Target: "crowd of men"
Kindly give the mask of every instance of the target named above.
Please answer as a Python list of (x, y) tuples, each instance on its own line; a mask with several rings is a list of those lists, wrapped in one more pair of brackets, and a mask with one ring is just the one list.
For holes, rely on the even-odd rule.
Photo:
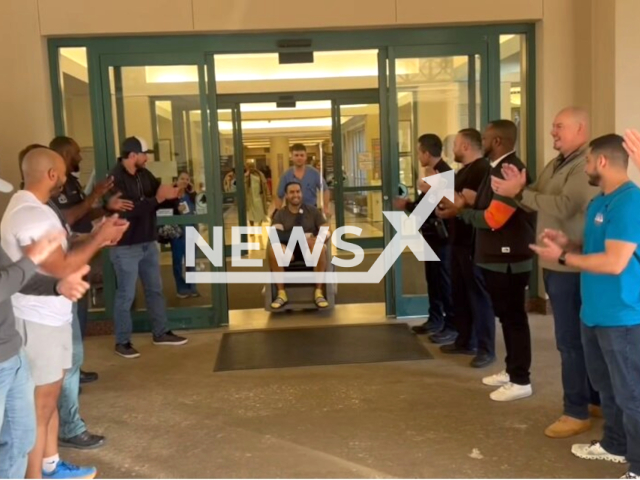
[[(552, 306), (557, 347), (561, 355), (563, 414), (544, 431), (549, 438), (567, 438), (590, 430), (592, 416), (604, 416), (604, 438), (590, 444), (575, 444), (571, 451), (580, 458), (629, 463), (628, 479), (640, 474), (640, 394), (634, 386), (640, 372), (640, 189), (627, 177), (629, 158), (640, 168), (640, 133), (631, 130), (623, 137), (613, 134), (590, 140), (588, 114), (579, 108), (566, 108), (556, 116), (551, 133), (558, 154), (532, 182), (516, 152), (518, 130), (511, 120), (491, 121), (482, 133), (470, 128), (458, 131), (453, 148), (457, 169), (454, 202), (444, 198), (420, 230), (441, 261), (424, 263), (430, 300), (429, 321), (412, 329), (417, 334), (425, 334), (447, 354), (470, 355), (473, 368), (484, 368), (496, 363), (495, 318), (500, 320), (506, 350), (505, 369), (481, 380), (494, 388), (489, 398), (502, 403), (532, 396), (531, 369), (532, 348), (526, 304), (526, 293), (537, 253), (542, 266), (545, 286)], [(49, 146), (29, 145), (19, 155), (23, 187), (12, 196), (0, 226), (0, 478), (94, 478), (95, 467), (78, 467), (60, 459), (58, 447), (97, 448), (105, 443), (104, 437), (90, 433), (79, 415), (80, 380), (96, 380), (98, 375), (80, 370), (83, 359), (82, 339), (86, 327), (89, 262), (102, 249), (107, 247), (118, 280), (114, 309), (115, 353), (127, 359), (141, 356), (131, 342), (132, 325), (130, 312), (139, 278), (143, 284), (154, 344), (178, 346), (188, 342), (168, 329), (156, 238), (156, 209), (177, 200), (178, 188), (160, 183), (146, 168), (148, 148), (143, 139), (131, 136), (124, 141), (114, 170), (86, 196), (77, 178), (81, 159), (78, 143), (67, 137), (56, 137)], [(327, 218), (317, 206), (317, 191), (328, 194), (322, 175), (307, 164), (304, 146), (293, 146), (293, 167), (282, 176), (276, 203), (288, 202), (272, 219), (283, 243), (269, 247), (271, 268), (277, 272), (276, 249), (285, 248), (295, 226), (302, 227), (311, 250)], [(442, 158), (443, 143), (437, 135), (427, 133), (418, 139), (419, 162), (431, 176), (452, 169)], [(417, 201), (396, 198), (395, 208), (411, 211), (429, 191), (429, 183), (420, 181)], [(279, 309), (288, 302), (285, 285), (279, 284), (272, 308)], [(317, 307), (327, 307), (320, 283), (313, 294)], [(0, 191), (11, 192), (12, 186), (0, 179)], [(324, 254), (316, 269), (324, 271)]]

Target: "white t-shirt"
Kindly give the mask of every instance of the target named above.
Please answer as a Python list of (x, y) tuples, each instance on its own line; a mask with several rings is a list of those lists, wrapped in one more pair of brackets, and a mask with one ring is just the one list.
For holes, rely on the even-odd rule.
[[(23, 190), (15, 193), (11, 199), (0, 224), (0, 235), (2, 247), (10, 258), (15, 261), (23, 256), (22, 247), (30, 244), (47, 234), (60, 230), (65, 230), (56, 213), (48, 206), (39, 201), (31, 192)], [(72, 302), (64, 297), (60, 296), (36, 296), (17, 293), (12, 296), (12, 302), (15, 316), (29, 321), (52, 326), (59, 326), (72, 322)], [(68, 246), (66, 239), (62, 246), (65, 252)]]

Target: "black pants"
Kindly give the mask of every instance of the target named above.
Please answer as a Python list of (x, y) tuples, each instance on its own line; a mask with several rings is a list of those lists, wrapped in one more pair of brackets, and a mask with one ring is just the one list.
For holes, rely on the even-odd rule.
[(429, 261), (425, 262), (425, 270), (429, 300), (429, 324), (436, 326), (437, 324), (444, 330), (455, 330), (453, 323), (453, 318), (454, 314), (453, 310), (451, 276), (451, 247), (448, 242), (444, 242), (435, 236), (425, 236), (425, 239), (441, 261)]
[(478, 354), (487, 354), (495, 357), (495, 318), (490, 297), (485, 285), (485, 281), (481, 270), (474, 264), (472, 256), (472, 248), (464, 246), (452, 246), (452, 263), (454, 322), (458, 335), (456, 342), (456, 346), (467, 349), (477, 349)]
[(511, 382), (520, 385), (526, 385), (530, 383), (531, 350), (531, 339), (525, 303), (526, 288), (530, 277), (530, 272), (516, 273), (502, 273), (483, 269), (486, 285), (491, 298), (495, 314), (501, 322), (506, 350), (506, 370), (510, 377)]

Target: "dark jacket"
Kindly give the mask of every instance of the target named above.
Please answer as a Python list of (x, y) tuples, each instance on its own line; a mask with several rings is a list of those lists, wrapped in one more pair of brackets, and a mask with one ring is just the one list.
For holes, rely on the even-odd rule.
[(27, 295), (50, 296), (57, 296), (56, 288), (57, 280), (52, 277), (37, 274), (35, 264), (25, 256), (14, 263), (0, 246), (0, 363), (12, 358), (19, 353), (22, 346), (22, 339), (16, 328), (16, 324), (11, 299), (12, 295), (19, 292)]
[[(448, 231), (450, 221), (438, 219), (434, 210), (430, 214), (426, 221), (421, 225), (420, 230), (427, 241), (438, 242), (449, 242)], [(437, 174), (452, 170), (450, 166), (442, 159), (434, 166), (434, 169)], [(407, 203), (406, 211), (413, 212), (422, 199), (425, 197), (426, 193), (421, 192), (416, 201)], [(443, 239), (442, 235), (447, 235), (447, 237)]]
[[(527, 212), (521, 208), (517, 209), (502, 228), (496, 230), (488, 229), (476, 229), (475, 261), (479, 264), (500, 263), (515, 263), (531, 259), (534, 254), (529, 245), (535, 243), (536, 233), (536, 214)], [(507, 164), (514, 164), (520, 171), (525, 167), (519, 158), (513, 153), (504, 159), (497, 165), (491, 168), (490, 174), (486, 176), (478, 191), (474, 209), (479, 210), (486, 210), (493, 200), (493, 191), (491, 185), (491, 176), (503, 178), (501, 173), (502, 165)], [(526, 182), (530, 183), (529, 177)]]
[(135, 175), (131, 175), (119, 161), (115, 168), (111, 171), (114, 181), (114, 190), (122, 194), (122, 199), (131, 200), (134, 204), (133, 210), (125, 212), (119, 212), (119, 216), (129, 221), (130, 225), (118, 245), (120, 246), (131, 245), (155, 241), (157, 237), (156, 211), (159, 207), (156, 195), (160, 182), (150, 171), (144, 168), (136, 171)]

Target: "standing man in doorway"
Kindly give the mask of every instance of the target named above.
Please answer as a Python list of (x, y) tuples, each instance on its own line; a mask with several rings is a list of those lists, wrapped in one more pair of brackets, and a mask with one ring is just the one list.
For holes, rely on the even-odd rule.
[[(591, 186), (584, 172), (587, 159), (589, 135), (589, 120), (587, 112), (579, 108), (569, 107), (559, 112), (554, 121), (551, 133), (558, 156), (548, 163), (532, 185), (526, 187), (526, 173), (516, 171), (510, 164), (503, 169), (504, 179), (493, 177), (493, 189), (501, 195), (515, 199), (522, 208), (538, 212), (538, 234), (548, 229), (564, 231), (571, 239), (578, 240), (582, 238), (587, 206), (598, 191), (597, 187)], [(552, 306), (555, 328), (556, 344), (561, 357), (563, 392), (563, 415), (544, 431), (549, 438), (565, 438), (580, 434), (591, 428), (590, 411), (599, 411), (599, 396), (591, 386), (588, 378), (580, 332), (580, 313), (582, 302), (580, 292), (580, 274), (578, 270), (555, 262), (541, 260), (545, 285)]]
[(586, 444), (574, 444), (571, 452), (579, 458), (629, 464), (628, 472), (623, 478), (640, 478), (640, 390), (637, 385), (640, 374), (640, 258), (640, 189), (628, 178), (628, 151), (636, 161), (640, 160), (640, 137), (628, 131), (624, 139), (614, 133), (594, 139), (590, 144), (585, 171), (591, 184), (599, 186), (602, 191), (590, 203), (587, 211), (584, 234), (575, 240), (559, 230), (545, 230), (542, 237), (543, 246), (532, 246), (546, 263), (556, 262), (581, 271), (582, 308), (581, 313), (581, 333), (588, 374), (602, 401), (602, 409), (605, 421), (602, 441)]
[(121, 194), (123, 199), (133, 202), (134, 209), (120, 213), (122, 217), (130, 221), (131, 226), (116, 247), (110, 250), (110, 257), (116, 274), (117, 286), (114, 305), (114, 317), (116, 341), (115, 353), (125, 358), (138, 358), (140, 354), (131, 343), (132, 326), (131, 309), (135, 297), (137, 280), (141, 279), (144, 289), (147, 310), (152, 322), (154, 345), (185, 345), (188, 339), (176, 335), (169, 329), (160, 270), (158, 246), (156, 240), (157, 236), (156, 211), (159, 205), (167, 200), (174, 200), (178, 197), (179, 189), (170, 185), (162, 185), (146, 167), (149, 150), (145, 141), (137, 136), (124, 139), (121, 149), (121, 155), (116, 166), (111, 173), (114, 180), (114, 188)]
[[(455, 218), (450, 224), (452, 241), (452, 273), (454, 322), (458, 335), (454, 344), (441, 346), (442, 353), (474, 355), (470, 365), (475, 368), (484, 368), (495, 361), (495, 316), (482, 272), (473, 260), (473, 245), (475, 238), (474, 226), (469, 225), (459, 218)], [(455, 176), (455, 191), (467, 195), (475, 195), (490, 171), (490, 164), (484, 157), (482, 149), (482, 137), (479, 131), (469, 128), (459, 131), (454, 140), (453, 153), (455, 162), (462, 165)]]
[(526, 307), (526, 290), (533, 265), (533, 256), (529, 245), (535, 241), (535, 214), (527, 212), (516, 204), (515, 200), (494, 193), (491, 186), (491, 175), (500, 177), (504, 164), (512, 164), (520, 171), (525, 168), (516, 154), (517, 127), (511, 120), (497, 120), (488, 124), (483, 135), (483, 147), (485, 155), (490, 161), (491, 171), (480, 186), (472, 208), (468, 208), (471, 204), (463, 195), (457, 194), (455, 204), (443, 201), (437, 209), (440, 218), (452, 218), (459, 215), (462, 220), (476, 228), (475, 262), (482, 270), (495, 313), (502, 325), (506, 352), (506, 369), (498, 374), (483, 378), (483, 384), (498, 388), (489, 395), (492, 400), (502, 402), (511, 401), (531, 396), (532, 390), (530, 379), (531, 353), (531, 340)]
[(278, 192), (274, 201), (276, 211), (280, 210), (286, 194), (284, 187), (292, 182), (296, 182), (300, 184), (302, 188), (302, 204), (318, 208), (318, 191), (322, 191), (323, 199), (323, 203), (322, 207), (325, 218), (329, 218), (330, 214), (330, 192), (327, 185), (320, 172), (311, 166), (307, 164), (307, 154), (306, 147), (302, 144), (294, 144), (291, 149), (293, 166), (284, 172), (279, 182)]
[[(421, 227), (421, 233), (440, 261), (425, 261), (425, 271), (429, 300), (429, 306), (428, 321), (411, 329), (417, 334), (429, 334), (432, 342), (439, 344), (450, 344), (454, 342), (457, 335), (453, 322), (453, 309), (451, 279), (451, 246), (446, 222), (439, 220), (433, 212)], [(418, 157), (421, 166), (426, 168), (428, 176), (452, 170), (450, 166), (442, 159), (443, 144), (441, 139), (435, 134), (424, 134), (418, 138)], [(412, 212), (430, 189), (430, 185), (420, 179), (419, 186), (421, 193), (416, 201), (412, 202), (402, 198), (397, 198), (394, 203), (396, 209)]]

